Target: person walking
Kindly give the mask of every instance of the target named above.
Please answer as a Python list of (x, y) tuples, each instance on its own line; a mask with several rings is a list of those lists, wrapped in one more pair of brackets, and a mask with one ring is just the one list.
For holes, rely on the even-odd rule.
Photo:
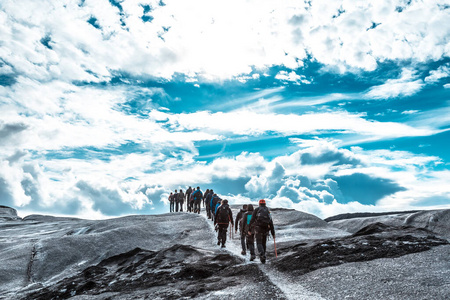
[(174, 212), (175, 208), (174, 205), (174, 201), (173, 192), (171, 192), (168, 198), (169, 199), (170, 207), (170, 212)]
[(186, 207), (187, 205), (186, 210), (189, 212), (191, 212), (192, 208), (190, 204), (190, 197), (192, 192), (192, 188), (190, 185), (189, 187), (186, 191), (186, 195), (185, 193), (186, 199)]
[[(255, 228), (255, 234), (257, 246), (261, 263), (265, 264), (266, 258), (266, 243), (269, 230), (275, 240), (275, 232), (271, 215), (269, 210), (266, 205), (266, 201), (262, 198), (259, 202), (259, 207), (256, 208), (253, 213), (249, 225), (250, 229), (254, 224)], [(249, 231), (248, 234), (252, 234)]]
[(173, 195), (175, 203), (175, 211), (177, 212), (179, 211), (179, 207), (178, 194), (177, 190), (175, 189), (174, 195)]
[(212, 218), (211, 211), (211, 199), (213, 195), (213, 191), (211, 188), (208, 193), (205, 200), (206, 212), (208, 219), (210, 219)]
[(221, 199), (217, 196), (218, 195), (214, 193), (211, 199), (210, 210), (211, 208), (211, 214), (213, 218), (213, 221), (215, 221), (215, 217), (216, 209), (217, 205), (220, 200)]
[(200, 214), (202, 198), (203, 198), (203, 194), (200, 189), (200, 187), (197, 187), (197, 190), (193, 192), (194, 206), (194, 213), (196, 213)]
[(215, 217), (214, 225), (218, 225), (218, 241), (217, 245), (221, 245), (222, 248), (225, 248), (226, 239), (227, 235), (227, 230), (230, 223), (233, 227), (233, 219), (232, 212), (228, 204), (228, 200), (224, 199), (221, 204), (218, 208)]
[(241, 245), (242, 249), (241, 253), (242, 255), (246, 255), (245, 235), (246, 234), (242, 234), (241, 221), (241, 220), (243, 216), (247, 211), (247, 205), (245, 204), (241, 210), (237, 213), (235, 223), (235, 233), (237, 233), (239, 227), (240, 234), (241, 240)]
[(178, 194), (178, 200), (180, 208), (180, 212), (183, 212), (183, 207), (184, 203), (185, 195), (182, 190), (181, 188), (180, 191)]
[(249, 251), (250, 253), (250, 261), (253, 261), (256, 257), (255, 252), (255, 248), (254, 243), (255, 239), (254, 228), (250, 228), (250, 223), (254, 209), (252, 204), (247, 205), (247, 212), (244, 213), (242, 219), (241, 217), (241, 222), (240, 226), (241, 230), (241, 241), (243, 235), (245, 240), (245, 245)]

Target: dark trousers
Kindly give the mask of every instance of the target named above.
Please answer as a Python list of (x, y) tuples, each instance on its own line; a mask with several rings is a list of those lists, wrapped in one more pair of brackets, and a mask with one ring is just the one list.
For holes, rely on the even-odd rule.
[(255, 248), (254, 244), (255, 238), (254, 234), (250, 235), (248, 235), (248, 233), (244, 235), (245, 240), (247, 248), (250, 252), (251, 256), (255, 257)]
[[(179, 203), (180, 211), (181, 212), (183, 212), (183, 204), (185, 203), (181, 202)], [(178, 204), (178, 203), (177, 202), (177, 204)]]
[(255, 237), (256, 235), (256, 241), (257, 247), (260, 257), (265, 258), (266, 248), (266, 244), (268, 232), (267, 230), (264, 230), (259, 227), (256, 227), (256, 232)]
[(222, 245), (225, 245), (226, 241), (227, 233), (228, 224), (219, 224), (218, 241), (221, 242)]
[(170, 202), (170, 212), (174, 212), (175, 210), (174, 204), (176, 203), (172, 202), (174, 201)]
[(210, 207), (208, 204), (206, 207), (206, 212), (208, 219), (211, 219), (211, 212)]
[(243, 251), (246, 252), (246, 241), (245, 234), (241, 234), (240, 238), (241, 242), (241, 246)]
[(201, 200), (195, 200), (194, 203), (194, 213), (198, 213), (199, 215), (201, 208)]
[(176, 210), (174, 211), (178, 212), (179, 210), (179, 204), (180, 203), (176, 202)]

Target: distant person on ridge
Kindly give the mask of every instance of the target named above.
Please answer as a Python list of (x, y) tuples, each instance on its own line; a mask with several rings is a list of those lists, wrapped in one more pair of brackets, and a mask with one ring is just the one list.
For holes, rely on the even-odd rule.
[(233, 219), (232, 212), (228, 204), (228, 200), (224, 199), (221, 204), (218, 208), (215, 217), (214, 225), (218, 225), (218, 245), (222, 244), (221, 245), (222, 248), (225, 248), (226, 239), (227, 233), (227, 229), (231, 221), (231, 225), (233, 226)]
[(203, 205), (204, 208), (205, 206), (205, 200), (207, 196), (209, 193), (209, 189), (207, 189), (203, 195), (202, 201)]
[[(254, 241), (255, 239), (254, 232), (254, 228), (250, 228), (250, 223), (254, 209), (252, 204), (247, 205), (247, 212), (244, 213), (242, 219), (241, 217), (241, 222), (240, 226), (241, 230), (241, 240), (243, 235), (245, 239), (245, 245), (250, 252), (250, 261), (252, 261), (256, 258), (255, 251)], [(245, 252), (244, 255), (246, 254)]]
[(193, 192), (194, 208), (194, 213), (196, 213), (200, 214), (201, 206), (201, 202), (203, 197), (203, 193), (201, 192), (200, 187), (197, 187), (197, 190)]
[(173, 196), (175, 203), (176, 210), (174, 211), (178, 212), (179, 211), (179, 207), (178, 194), (177, 190), (175, 189), (174, 195)]
[(183, 212), (183, 208), (184, 200), (185, 196), (181, 188), (180, 191), (178, 194), (178, 200), (180, 207), (180, 212)]
[(206, 212), (208, 219), (210, 219), (212, 218), (211, 213), (211, 199), (213, 195), (213, 189), (211, 189), (206, 196), (205, 203), (206, 201)]
[(174, 204), (175, 200), (174, 202), (173, 192), (171, 192), (168, 199), (169, 199), (170, 207), (170, 212), (174, 212), (175, 210)]
[(242, 234), (241, 221), (241, 220), (243, 216), (247, 211), (247, 205), (245, 204), (241, 210), (237, 213), (235, 223), (235, 233), (237, 233), (238, 228), (238, 226), (241, 234), (241, 244), (242, 250), (241, 254), (244, 255), (246, 255), (245, 236), (245, 234)]
[(212, 220), (215, 221), (215, 215), (217, 204), (220, 200), (220, 198), (216, 195), (218, 194), (214, 193), (211, 199), (210, 210), (211, 208), (211, 214), (213, 218)]
[(186, 201), (187, 209), (185, 209), (189, 212), (191, 212), (192, 208), (190, 205), (190, 198), (192, 191), (192, 189), (190, 185), (189, 187), (186, 191)]
[[(266, 258), (266, 243), (269, 229), (274, 239), (275, 237), (275, 232), (271, 215), (269, 209), (267, 208), (265, 200), (261, 199), (259, 202), (259, 207), (256, 208), (253, 213), (250, 222), (249, 227), (255, 226), (255, 231), (256, 241), (261, 263), (265, 264)], [(252, 234), (249, 231), (248, 234)]]

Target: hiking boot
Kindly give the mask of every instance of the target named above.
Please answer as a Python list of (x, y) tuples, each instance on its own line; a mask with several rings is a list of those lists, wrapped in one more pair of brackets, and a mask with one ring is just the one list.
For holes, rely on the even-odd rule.
[(241, 253), (242, 255), (246, 255), (246, 251), (242, 251)]
[(225, 244), (222, 244), (221, 248), (226, 248)]
[(220, 245), (221, 243), (220, 239), (217, 243), (217, 245)]
[(265, 264), (266, 260), (265, 256), (261, 256), (260, 259), (261, 263), (264, 264)]
[(254, 261), (256, 257), (255, 255), (251, 255), (250, 260), (250, 261)]

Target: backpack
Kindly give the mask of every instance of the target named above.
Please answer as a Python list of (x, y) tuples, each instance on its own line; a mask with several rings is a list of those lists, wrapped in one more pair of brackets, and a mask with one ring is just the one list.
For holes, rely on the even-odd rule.
[(224, 223), (228, 224), (230, 220), (229, 221), (228, 206), (220, 206), (217, 210), (217, 215), (216, 213), (217, 219), (217, 223)]
[(256, 218), (257, 223), (258, 223), (261, 225), (266, 225), (270, 224), (271, 220), (271, 218), (269, 210), (266, 206), (260, 206), (257, 213)]
[(244, 213), (243, 220), (243, 232), (246, 233), (251, 230), (250, 229), (249, 226), (251, 218), (252, 218), (252, 212), (254, 211), (251, 211), (249, 212), (245, 214)]
[(194, 194), (194, 200), (198, 200), (197, 201), (202, 199), (202, 194), (200, 190), (197, 190)]

